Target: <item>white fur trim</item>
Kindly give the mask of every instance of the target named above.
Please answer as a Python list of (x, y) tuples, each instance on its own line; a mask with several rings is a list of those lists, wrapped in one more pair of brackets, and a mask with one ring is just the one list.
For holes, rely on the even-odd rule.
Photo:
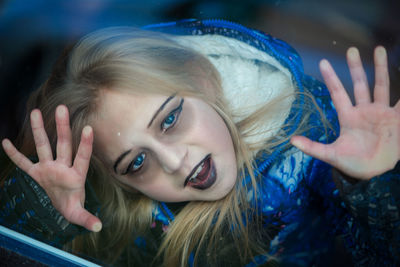
[[(284, 67), (273, 57), (245, 43), (235, 39), (218, 35), (205, 35), (201, 36), (176, 36), (176, 41), (182, 45), (193, 49), (206, 56), (220, 73), (224, 95), (228, 103), (230, 103), (235, 122), (242, 120), (262, 105), (267, 105), (276, 98), (284, 96), (294, 92), (295, 87), (292, 81), (292, 76), (288, 69)], [(249, 137), (244, 141), (252, 143), (264, 140), (276, 134), (288, 116), (294, 97), (291, 96), (282, 101), (280, 107), (270, 116), (270, 120), (259, 126), (257, 130), (260, 134)]]

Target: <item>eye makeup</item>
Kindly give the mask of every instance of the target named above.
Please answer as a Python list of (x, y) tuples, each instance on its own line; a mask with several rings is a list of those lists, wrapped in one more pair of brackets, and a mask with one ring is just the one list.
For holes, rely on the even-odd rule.
[[(178, 107), (175, 108), (167, 114), (165, 118), (162, 121), (160, 125), (160, 130), (164, 133), (175, 126), (178, 121), (183, 108), (184, 99), (182, 98), (179, 103)], [(140, 171), (145, 164), (148, 159), (146, 159), (146, 153), (142, 151), (138, 154), (135, 157), (129, 164), (125, 171), (122, 175), (130, 174), (134, 174)], [(167, 100), (165, 103), (166, 104)], [(163, 107), (164, 108), (165, 104)]]
[(171, 96), (166, 99), (159, 108), (154, 114), (152, 118), (147, 126), (147, 128), (151, 128), (150, 127), (152, 124), (154, 120), (155, 120), (159, 113), (161, 113), (164, 108), (168, 103), (169, 102), (175, 97), (175, 94)]
[(164, 132), (168, 131), (170, 128), (174, 127), (174, 126), (178, 120), (182, 110), (183, 102), (184, 104), (184, 99), (182, 98), (178, 107), (171, 111), (165, 118), (162, 122), (160, 126), (161, 131)]
[(124, 175), (128, 174), (129, 173), (134, 173), (140, 171), (145, 163), (146, 155), (146, 153), (144, 152), (140, 152), (128, 166), (126, 170), (123, 174)]

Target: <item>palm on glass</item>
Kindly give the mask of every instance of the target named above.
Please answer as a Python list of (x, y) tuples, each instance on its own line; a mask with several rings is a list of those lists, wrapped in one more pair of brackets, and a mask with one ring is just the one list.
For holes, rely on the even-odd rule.
[(101, 223), (99, 219), (84, 209), (86, 175), (88, 170), (92, 150), (93, 134), (91, 127), (87, 126), (83, 129), (80, 142), (79, 147), (74, 159), (72, 156), (72, 150), (71, 129), (69, 123), (69, 116), (67, 107), (60, 105), (56, 110), (57, 140), (57, 158), (54, 160), (47, 134), (44, 128), (42, 116), (40, 110), (33, 110), (30, 117), (32, 130), (39, 162), (34, 163), (16, 149), (12, 143), (5, 138), (2, 143), (4, 149), (6, 153), (13, 162), (41, 185), (50, 198), (54, 207), (70, 222), (82, 226), (91, 231), (100, 231), (101, 227)]
[(347, 53), (347, 60), (354, 87), (355, 103), (354, 107), (341, 82), (328, 61), (322, 60), (320, 64), (321, 72), (337, 111), (340, 127), (340, 134), (337, 140), (331, 144), (321, 144), (300, 136), (293, 137), (291, 143), (309, 155), (324, 161), (348, 175), (360, 179), (369, 179), (394, 168), (400, 157), (400, 99), (394, 107), (390, 107), (390, 99), (389, 80), (386, 50), (382, 47), (377, 47), (374, 53), (375, 75), (375, 85), (373, 93), (373, 102), (371, 98), (368, 83), (357, 48), (350, 48)]

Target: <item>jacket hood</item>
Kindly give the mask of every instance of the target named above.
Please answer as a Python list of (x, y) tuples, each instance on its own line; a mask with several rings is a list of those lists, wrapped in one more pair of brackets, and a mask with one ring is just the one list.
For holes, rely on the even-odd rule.
[[(220, 74), (225, 99), (229, 106), (234, 117), (234, 122), (239, 122), (260, 107), (279, 99), (279, 105), (274, 105), (267, 119), (263, 125), (259, 125), (253, 134), (245, 138), (246, 142), (253, 143), (268, 139), (276, 134), (290, 115), (295, 98), (293, 93), (298, 90), (302, 91), (301, 77), (303, 73), (301, 60), (296, 52), (286, 43), (263, 33), (250, 29), (238, 24), (223, 20), (200, 20), (190, 19), (174, 22), (149, 25), (143, 29), (159, 31), (174, 35), (174, 39), (180, 44), (196, 51), (208, 58)], [(296, 128), (297, 124), (292, 126)]]
[(233, 38), (215, 34), (216, 35), (209, 35), (195, 36), (191, 35), (185, 36), (178, 36), (174, 39), (182, 45), (192, 49), (207, 57), (220, 74), (224, 96), (231, 110), (233, 117), (235, 123), (244, 119), (259, 108), (268, 104), (278, 98), (280, 103), (271, 110), (270, 119), (258, 127), (256, 134), (244, 138), (246, 142), (253, 143), (264, 140), (275, 135), (289, 114), (290, 108), (294, 99), (295, 84), (293, 83), (291, 73), (274, 58), (266, 53), (257, 49), (246, 43)]

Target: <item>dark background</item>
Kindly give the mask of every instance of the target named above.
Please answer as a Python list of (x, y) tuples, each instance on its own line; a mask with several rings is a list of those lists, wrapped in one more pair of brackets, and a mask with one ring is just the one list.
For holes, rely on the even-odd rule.
[(373, 73), (372, 54), (374, 46), (381, 44), (387, 48), (389, 56), (392, 96), (392, 106), (400, 95), (400, 1), (378, 1), (360, 0), (356, 1), (278, 0), (216, 1), (196, 0), (103, 0), (99, 1), (93, 0), (14, 0), (0, 1), (0, 139), (6, 137), (14, 139), (20, 128), (27, 96), (43, 82), (48, 75), (52, 65), (65, 44), (88, 32), (101, 27), (121, 25), (142, 26), (151, 23), (170, 21), (185, 18), (222, 18), (264, 31), (290, 43), (302, 56), (306, 73), (321, 79), (318, 69), (318, 62), (323, 58), (330, 60), (351, 95), (352, 87), (345, 60), (345, 52), (349, 46), (357, 46), (360, 50), (369, 79), (373, 83)]

